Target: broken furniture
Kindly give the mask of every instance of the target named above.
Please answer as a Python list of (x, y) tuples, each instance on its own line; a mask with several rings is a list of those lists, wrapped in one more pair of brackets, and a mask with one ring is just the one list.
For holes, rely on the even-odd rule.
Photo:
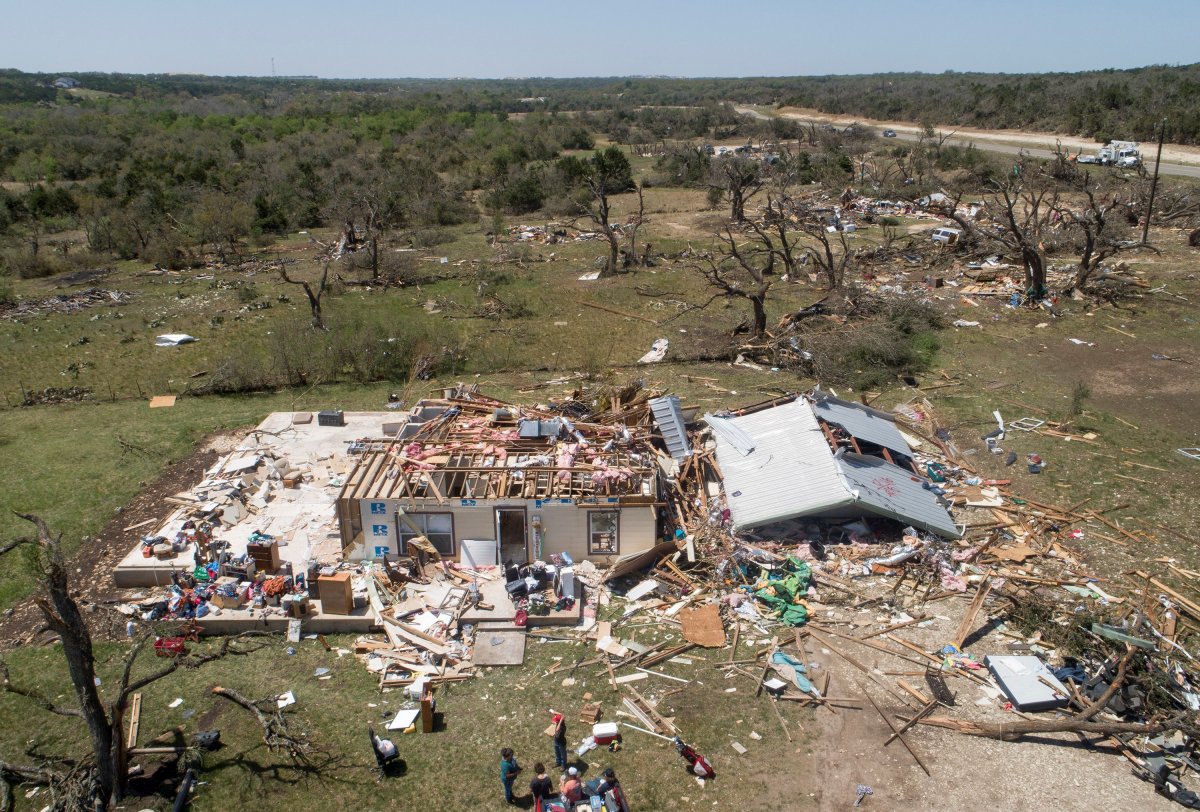
[(983, 661), (996, 680), (998, 686), (1018, 710), (1032, 712), (1067, 707), (1070, 695), (1068, 690), (1037, 656), (987, 655)]
[(353, 597), (351, 577), (350, 572), (338, 572), (331, 575), (322, 575), (318, 577), (317, 587), (322, 611), (327, 614), (344, 615), (352, 615), (353, 605)]
[[(382, 739), (375, 733), (373, 725), (368, 724), (368, 730), (371, 746), (381, 778), (386, 776), (386, 766), (399, 758), (398, 748), (389, 740)], [(390, 749), (387, 745), (391, 745)]]

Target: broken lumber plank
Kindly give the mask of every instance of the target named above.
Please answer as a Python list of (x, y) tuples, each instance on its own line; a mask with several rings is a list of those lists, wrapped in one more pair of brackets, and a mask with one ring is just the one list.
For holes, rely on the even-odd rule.
[(814, 630), (810, 629), (809, 632), (816, 639), (840, 657), (863, 672), (870, 679), (894, 697), (905, 704), (908, 704), (908, 700), (893, 690), (887, 685), (876, 678), (870, 669), (869, 669), (859, 661), (841, 651), (828, 639), (819, 634)]
[(884, 743), (885, 748), (893, 741), (898, 738), (912, 727), (919, 723), (919, 721), (933, 711), (939, 703), (935, 700), (930, 700), (923, 708), (918, 711), (916, 715), (908, 720), (900, 729), (895, 731)]
[(583, 300), (578, 300), (581, 305), (589, 307), (623, 317), (631, 318), (643, 321), (653, 325), (657, 326), (659, 322), (645, 316), (624, 311)]
[(778, 707), (778, 701), (774, 696), (770, 696), (769, 701), (770, 705), (774, 712), (783, 730), (788, 741), (793, 743), (793, 738), (787, 725)]
[(651, 656), (646, 657), (640, 661), (639, 665), (643, 667), (650, 668), (662, 663), (670, 660), (696, 647), (695, 643), (685, 643), (663, 651), (655, 653)]
[(922, 622), (927, 618), (927, 615), (923, 614), (910, 620), (890, 625), (883, 629), (872, 632), (857, 639), (861, 641), (881, 635), (887, 634), (893, 631)]
[(864, 695), (893, 733), (901, 742), (909, 753), (927, 776), (931, 776), (931, 772), (917, 754), (892, 721), (889, 719), (863, 685), (860, 681), (858, 684)]
[(964, 641), (969, 635), (977, 617), (991, 589), (991, 583), (990, 574), (986, 574), (978, 588), (975, 596), (958, 629), (954, 639), (955, 648), (961, 649)]

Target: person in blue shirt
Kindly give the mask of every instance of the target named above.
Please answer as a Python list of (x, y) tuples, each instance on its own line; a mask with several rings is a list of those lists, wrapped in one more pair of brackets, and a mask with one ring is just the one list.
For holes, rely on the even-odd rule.
[(504, 789), (505, 802), (509, 804), (515, 804), (513, 793), (513, 787), (515, 780), (521, 769), (511, 748), (506, 748), (501, 749), (500, 776)]

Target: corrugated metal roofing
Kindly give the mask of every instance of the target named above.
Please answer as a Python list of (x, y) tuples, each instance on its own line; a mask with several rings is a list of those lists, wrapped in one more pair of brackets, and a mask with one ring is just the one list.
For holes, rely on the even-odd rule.
[(714, 435), (720, 437), (733, 445), (738, 452), (743, 455), (747, 454), (754, 450), (754, 440), (750, 435), (733, 423), (731, 419), (717, 416), (706, 412), (704, 419), (712, 431)]
[(958, 537), (958, 531), (945, 508), (914, 474), (874, 457), (846, 454), (836, 459), (818, 422), (812, 403), (800, 400), (727, 421), (753, 439), (753, 450), (743, 454), (727, 433), (715, 432), (718, 462), (723, 475), (726, 498), (735, 530), (743, 530), (802, 516), (846, 516), (868, 514), (886, 516), (943, 535)]
[(858, 503), (874, 512), (947, 537), (958, 537), (960, 534), (950, 515), (935, 494), (923, 487), (924, 480), (913, 473), (873, 456), (846, 453), (836, 458), (842, 473), (854, 491)]
[(692, 452), (678, 396), (670, 395), (649, 400), (648, 405), (672, 458), (678, 462), (685, 460)]
[(890, 417), (880, 411), (825, 395), (819, 395), (812, 406), (817, 416), (829, 423), (839, 426), (856, 438), (878, 445), (907, 456), (911, 456), (911, 449)]
[(850, 502), (852, 497), (842, 484), (828, 444), (809, 404), (801, 399), (793, 402), (741, 417), (732, 418), (728, 421), (754, 439), (754, 450), (743, 456), (730, 440), (716, 432), (718, 462), (723, 476), (728, 506), (735, 529), (746, 529), (798, 516), (816, 514)]

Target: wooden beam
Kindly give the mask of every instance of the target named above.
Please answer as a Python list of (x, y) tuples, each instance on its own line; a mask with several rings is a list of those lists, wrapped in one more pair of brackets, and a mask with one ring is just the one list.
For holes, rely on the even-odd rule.
[(863, 685), (860, 681), (858, 684), (864, 695), (893, 733), (895, 738), (899, 739), (909, 753), (927, 776), (931, 776), (931, 772), (912, 748), (893, 722), (889, 719)]

